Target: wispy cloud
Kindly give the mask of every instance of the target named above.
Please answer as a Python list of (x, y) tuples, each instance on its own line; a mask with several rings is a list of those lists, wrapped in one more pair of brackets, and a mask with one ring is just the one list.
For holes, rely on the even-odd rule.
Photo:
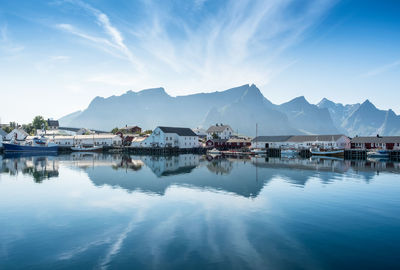
[(70, 24), (58, 24), (55, 26), (70, 33), (82, 38), (93, 42), (103, 47), (106, 51), (118, 56), (122, 57), (128, 60), (133, 64), (139, 69), (141, 66), (140, 62), (134, 57), (132, 53), (124, 43), (124, 39), (121, 33), (117, 28), (112, 25), (108, 16), (99, 10), (86, 3), (77, 0), (75, 1), (71, 0), (66, 2), (74, 4), (82, 8), (86, 11), (91, 15), (95, 17), (96, 21), (101, 27), (103, 31), (107, 34), (107, 37), (97, 37), (86, 33)]
[(394, 69), (398, 67), (400, 67), (400, 60), (398, 60), (393, 62), (376, 68), (369, 71), (365, 73), (360, 75), (360, 77), (364, 78), (367, 77), (371, 77), (379, 75), (385, 73)]
[(49, 71), (54, 69), (63, 63), (67, 63), (70, 59), (70, 57), (69, 56), (61, 55), (54, 55), (56, 56), (51, 56), (47, 58), (43, 59), (35, 64), (35, 68), (40, 72), (45, 73), (49, 72)]
[(9, 38), (9, 33), (7, 25), (4, 25), (0, 27), (0, 51), (11, 54), (19, 52), (23, 50), (24, 48), (23, 46), (19, 45), (12, 41), (10, 37)]
[[(101, 26), (102, 33), (91, 34), (70, 24), (58, 24), (57, 27), (86, 40), (91, 42), (111, 54), (127, 60), (135, 65), (135, 70), (124, 70), (116, 77), (127, 77), (126, 83), (139, 81), (142, 83), (131, 86), (135, 88), (163, 85), (175, 92), (202, 89), (220, 89), (252, 82), (260, 86), (267, 84), (272, 77), (293, 63), (293, 59), (277, 61), (283, 52), (303, 39), (310, 28), (315, 25), (336, 1), (332, 0), (321, 1), (317, 0), (309, 0), (300, 11), (292, 7), (296, 0), (265, 1), (261, 0), (226, 1), (216, 10), (210, 11), (205, 9), (206, 1), (194, 1), (192, 11), (200, 20), (193, 22), (191, 16), (174, 13), (174, 9), (167, 4), (149, 0), (144, 2), (145, 14), (128, 22), (130, 27), (124, 25), (124, 33), (111, 23), (110, 17), (103, 12), (81, 1), (69, 1), (95, 17), (95, 23)], [(108, 77), (110, 83), (119, 79)], [(129, 46), (125, 41), (124, 36), (129, 39)]]

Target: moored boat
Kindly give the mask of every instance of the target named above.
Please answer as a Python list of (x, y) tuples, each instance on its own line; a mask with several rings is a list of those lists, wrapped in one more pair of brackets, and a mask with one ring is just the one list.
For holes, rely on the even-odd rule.
[(260, 149), (255, 148), (257, 149), (253, 149), (252, 148), (251, 153), (256, 154), (266, 154), (266, 150)]
[(212, 150), (208, 150), (207, 153), (210, 154), (221, 154), (221, 151), (217, 150), (219, 149), (213, 148)]
[(282, 149), (281, 152), (281, 156), (294, 156), (298, 154), (299, 153), (295, 150), (291, 149)]
[(370, 158), (377, 158), (384, 159), (389, 158), (389, 152), (385, 150), (378, 150), (374, 151), (370, 151), (367, 153), (367, 157)]
[(43, 137), (35, 137), (32, 141), (28, 142), (26, 142), (18, 143), (14, 140), (9, 143), (3, 143), (4, 152), (30, 152), (34, 153), (38, 152), (53, 153), (58, 151), (58, 145), (49, 141), (47, 138)]
[(72, 152), (73, 151), (80, 152), (101, 152), (103, 150), (103, 146), (87, 145), (78, 145), (76, 146), (71, 147)]
[(310, 151), (313, 156), (329, 156), (340, 157), (344, 156), (344, 150), (342, 149), (325, 149), (315, 148), (311, 148)]

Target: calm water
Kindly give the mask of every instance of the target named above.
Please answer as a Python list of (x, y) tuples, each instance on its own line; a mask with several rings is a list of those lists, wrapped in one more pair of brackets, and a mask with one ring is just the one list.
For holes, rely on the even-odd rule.
[(213, 159), (195, 155), (184, 155), (168, 158), (159, 157), (89, 154), (73, 154), (64, 156), (30, 157), (0, 156), (0, 269), (235, 269), (400, 269), (400, 164), (379, 162), (345, 162), (337, 160), (310, 160), (254, 158), (250, 159)]

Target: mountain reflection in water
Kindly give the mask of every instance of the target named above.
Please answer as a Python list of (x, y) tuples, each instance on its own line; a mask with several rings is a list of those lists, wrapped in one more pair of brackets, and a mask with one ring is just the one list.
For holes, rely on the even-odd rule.
[(67, 155), (43, 156), (19, 155), (0, 155), (0, 269), (253, 269), (399, 269), (398, 252), (400, 248), (400, 219), (398, 212), (400, 201), (399, 163), (368, 161), (346, 161), (334, 159), (289, 159), (252, 157), (232, 158), (213, 157), (198, 155), (160, 156), (138, 156), (118, 154), (74, 153)]
[[(12, 175), (20, 173), (24, 175), (31, 175), (34, 181), (39, 183), (47, 179), (59, 176), (59, 167), (64, 166), (85, 171), (94, 185), (99, 186), (107, 185), (117, 188), (122, 188), (128, 191), (139, 191), (163, 195), (169, 186), (176, 185), (227, 192), (246, 197), (256, 197), (267, 183), (276, 177), (280, 177), (284, 180), (299, 187), (304, 186), (308, 180), (317, 177), (325, 184), (341, 179), (341, 174), (350, 174), (354, 177), (358, 177), (368, 182), (377, 174), (383, 172), (400, 173), (400, 163), (362, 160), (355, 161), (324, 158), (298, 159), (258, 157), (249, 157), (235, 158), (215, 157), (187, 154), (176, 156), (138, 156), (119, 154), (82, 153), (73, 153), (68, 155), (43, 156), (21, 155), (8, 155), (0, 156), (0, 172)], [(135, 173), (147, 168), (157, 177), (144, 177)], [(204, 167), (216, 177), (207, 177), (203, 174), (196, 173), (196, 169)], [(234, 177), (221, 177), (224, 175), (233, 175)], [(240, 164), (247, 164), (250, 166), (237, 166)]]

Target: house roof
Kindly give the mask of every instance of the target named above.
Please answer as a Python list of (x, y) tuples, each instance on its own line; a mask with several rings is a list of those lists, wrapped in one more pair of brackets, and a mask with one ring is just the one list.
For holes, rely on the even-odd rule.
[(351, 141), (351, 143), (400, 143), (400, 136), (384, 136), (380, 137), (375, 136), (371, 137), (354, 137)]
[(258, 136), (251, 141), (254, 142), (284, 142), (288, 141), (291, 136)]
[(220, 132), (222, 132), (227, 128), (231, 129), (232, 128), (228, 125), (217, 125), (219, 126), (213, 125), (215, 126), (212, 126), (207, 129), (207, 133)]
[(248, 143), (252, 141), (250, 139), (238, 138), (232, 138), (228, 139), (227, 143)]
[(175, 133), (179, 135), (180, 136), (197, 136), (197, 134), (193, 132), (190, 128), (174, 127), (164, 127), (160, 126), (157, 128), (159, 128), (165, 133)]
[(211, 139), (207, 140), (207, 142), (210, 141), (214, 143), (225, 143), (229, 140), (227, 139)]
[(307, 142), (322, 141), (327, 142), (331, 141), (335, 141), (346, 135), (339, 134), (336, 134), (332, 135), (301, 135), (291, 136), (288, 140), (288, 142)]
[(128, 126), (120, 128), (121, 129), (142, 129), (138, 126)]
[(337, 135), (302, 135), (280, 136), (259, 136), (251, 141), (254, 142), (258, 141), (262, 142), (306, 142), (325, 141), (323, 142), (332, 141), (336, 141), (340, 138), (346, 135), (339, 134), (335, 134)]
[(48, 126), (57, 127), (59, 126), (59, 121), (57, 120), (51, 120), (49, 119), (47, 120)]
[[(61, 135), (55, 136), (49, 136), (50, 139), (58, 139), (58, 140), (62, 139), (67, 140), (71, 140), (76, 139), (74, 140), (80, 139), (78, 140), (87, 139), (105, 139), (120, 138), (120, 136), (112, 134), (93, 134), (91, 135), (78, 135), (72, 136), (74, 135), (60, 136)], [(28, 139), (31, 138), (35, 137), (37, 136), (29, 136)]]

